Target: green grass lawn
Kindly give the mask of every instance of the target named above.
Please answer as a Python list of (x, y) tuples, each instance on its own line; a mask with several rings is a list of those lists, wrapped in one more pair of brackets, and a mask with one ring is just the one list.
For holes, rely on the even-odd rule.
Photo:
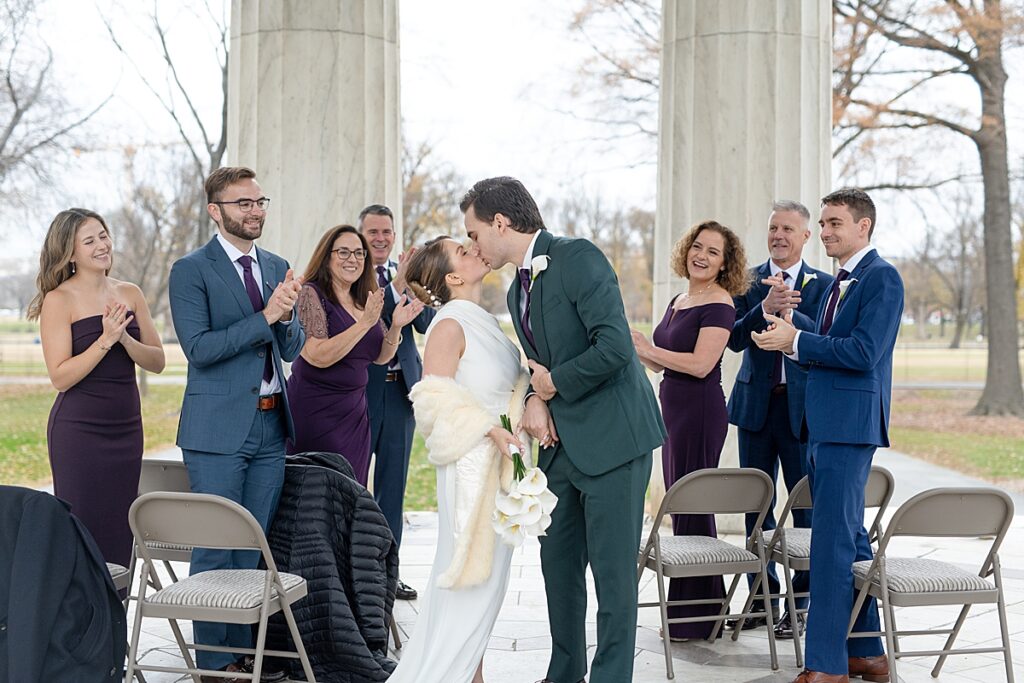
[[(46, 443), (46, 429), (49, 412), (57, 392), (47, 385), (11, 385), (0, 387), (0, 483), (36, 486), (47, 483), (51, 479)], [(142, 405), (145, 434), (145, 449), (150, 450), (165, 448), (174, 443), (184, 386), (149, 386), (148, 395), (143, 398)]]

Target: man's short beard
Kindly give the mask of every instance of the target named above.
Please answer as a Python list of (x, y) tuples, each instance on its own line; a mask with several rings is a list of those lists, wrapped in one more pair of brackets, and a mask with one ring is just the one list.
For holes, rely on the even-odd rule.
[(238, 222), (222, 212), (223, 228), (227, 233), (240, 238), (251, 241), (259, 238), (261, 235), (266, 216), (264, 215), (260, 220), (257, 228), (247, 228), (244, 223), (244, 219)]

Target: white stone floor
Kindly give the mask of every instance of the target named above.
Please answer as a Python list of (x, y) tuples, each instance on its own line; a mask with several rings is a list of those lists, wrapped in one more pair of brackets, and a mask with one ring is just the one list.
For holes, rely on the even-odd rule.
[[(509, 591), (483, 663), (487, 683), (528, 683), (543, 678), (550, 653), (550, 640), (539, 560), (539, 545), (533, 540), (515, 552)], [(671, 644), (677, 681), (706, 683), (790, 683), (798, 674), (791, 641), (778, 641), (781, 670), (771, 671), (766, 632), (762, 629), (743, 632), (735, 643), (728, 636), (713, 643), (702, 641)], [(1015, 675), (1024, 682), (1024, 504), (1015, 496), (1019, 513), (1001, 551)], [(424, 587), (433, 559), (436, 519), (435, 513), (410, 513), (401, 551), (402, 579), (415, 588)], [(969, 485), (977, 482), (892, 452), (881, 452), (875, 461), (893, 469), (898, 488), (890, 511), (916, 491), (938, 485)], [(657, 608), (640, 609), (633, 682), (666, 681), (666, 675)], [(944, 683), (992, 683), (1005, 680), (1004, 666), (1000, 654), (951, 655), (938, 680)], [(989, 543), (983, 540), (953, 541), (925, 541), (900, 544), (900, 555), (924, 556), (952, 562), (976, 572)], [(999, 646), (999, 626), (994, 607), (980, 606), (972, 611), (957, 643), (966, 646)], [(167, 623), (148, 619), (143, 626), (142, 649), (151, 652), (145, 661), (152, 663), (181, 662)], [(957, 615), (957, 608), (930, 607), (898, 610), (897, 615), (901, 628), (925, 628), (950, 625)], [(906, 683), (933, 681), (929, 673), (935, 658), (900, 659), (900, 680)], [(405, 640), (413, 630), (417, 615), (417, 602), (397, 602), (395, 614)], [(592, 652), (596, 642), (596, 600), (589, 580), (588, 643)], [(903, 640), (904, 649), (940, 647), (941, 637), (924, 636)], [(657, 600), (652, 573), (647, 573), (641, 586), (641, 601)], [(152, 683), (166, 683), (182, 679), (177, 675), (150, 673), (145, 677)], [(737, 596), (733, 611), (741, 609), (744, 595)], [(726, 536), (726, 540), (739, 543), (739, 536)], [(186, 639), (191, 630), (185, 625)]]

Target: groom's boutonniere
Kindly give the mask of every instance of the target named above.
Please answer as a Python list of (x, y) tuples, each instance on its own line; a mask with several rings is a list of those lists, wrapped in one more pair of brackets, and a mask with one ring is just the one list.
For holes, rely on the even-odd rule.
[(389, 276), (389, 281), (393, 281), (397, 275), (397, 266), (393, 262), (389, 261), (388, 264), (387, 269)]
[(850, 285), (858, 281), (856, 278), (851, 278), (844, 280), (839, 283), (839, 301), (843, 300)]
[(550, 261), (550, 257), (546, 255), (540, 255), (535, 257), (531, 261), (531, 271), (530, 290), (532, 291), (533, 284), (542, 272), (546, 270)]
[(810, 272), (804, 274), (803, 281), (801, 287), (806, 287), (809, 281), (817, 279), (816, 273)]

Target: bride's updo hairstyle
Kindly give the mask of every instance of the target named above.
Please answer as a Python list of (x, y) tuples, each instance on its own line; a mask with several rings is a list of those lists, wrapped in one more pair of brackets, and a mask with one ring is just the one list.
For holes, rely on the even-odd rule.
[(405, 276), (409, 290), (424, 304), (437, 308), (451, 300), (452, 294), (445, 279), (447, 275), (453, 271), (445, 246), (446, 242), (452, 238), (448, 236), (441, 236), (428, 241), (425, 245), (415, 251), (406, 267)]

